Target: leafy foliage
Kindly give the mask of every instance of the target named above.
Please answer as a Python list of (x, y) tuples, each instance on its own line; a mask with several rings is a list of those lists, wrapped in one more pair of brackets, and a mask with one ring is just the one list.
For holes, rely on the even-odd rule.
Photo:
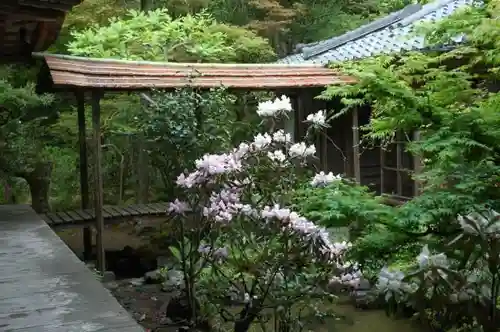
[[(272, 58), (273, 52), (265, 40), (254, 35), (250, 32), (234, 27), (217, 24), (208, 13), (203, 12), (174, 19), (164, 10), (159, 9), (145, 13), (130, 9), (126, 18), (113, 17), (107, 26), (96, 26), (72, 33), (73, 39), (68, 46), (68, 50), (75, 55), (102, 58), (116, 58), (133, 60), (196, 62), (225, 62), (251, 60), (255, 62)], [(249, 54), (260, 56), (251, 59), (247, 58)], [(229, 33), (230, 29), (234, 30)]]
[(232, 137), (232, 131), (236, 127), (233, 113), (230, 107), (234, 102), (234, 98), (223, 89), (219, 89), (208, 92), (200, 92), (189, 89), (180, 89), (171, 93), (156, 92), (151, 97), (151, 103), (139, 114), (134, 118), (135, 126), (149, 142), (148, 148), (152, 163), (161, 173), (162, 185), (165, 189), (163, 193), (167, 199), (175, 196), (175, 178), (171, 175), (181, 173), (184, 169), (193, 167), (195, 161), (207, 152), (215, 152), (228, 146)]
[[(498, 43), (492, 41), (498, 32), (497, 11), (498, 1), (487, 1), (485, 7), (477, 7), (462, 11), (434, 27), (427, 27), (429, 43), (448, 43), (460, 32), (465, 33), (466, 42), (447, 52), (437, 53), (411, 53), (394, 56), (386, 56), (343, 64), (333, 65), (360, 79), (359, 83), (349, 86), (331, 87), (324, 93), (323, 98), (341, 98), (345, 105), (343, 112), (347, 112), (354, 107), (367, 104), (372, 105), (372, 119), (365, 128), (367, 137), (384, 146), (394, 140), (396, 132), (401, 132), (408, 138), (417, 130), (420, 134), (420, 140), (409, 142), (408, 149), (423, 158), (423, 172), (416, 177), (425, 186), (422, 195), (400, 209), (395, 220), (400, 229), (412, 230), (409, 234), (400, 231), (386, 236), (387, 228), (371, 233), (361, 240), (374, 243), (373, 239), (391, 238), (386, 247), (387, 252), (394, 249), (396, 239), (401, 244), (421, 241), (426, 235), (444, 237), (456, 231), (446, 222), (458, 214), (480, 206), (498, 206), (497, 184), (500, 173), (498, 147), (500, 114), (498, 107), (499, 98), (492, 84), (498, 77), (498, 58), (491, 55), (498, 52)], [(366, 255), (374, 254), (367, 247)], [(475, 31), (481, 31), (487, 33), (480, 36)]]
[(295, 192), (293, 199), (296, 209), (309, 219), (328, 228), (337, 227), (346, 227), (353, 226), (357, 228), (362, 229), (368, 225), (381, 220), (388, 219), (391, 212), (391, 208), (383, 203), (381, 199), (376, 197), (365, 187), (357, 185), (346, 179), (342, 179), (334, 182), (328, 186), (319, 188), (312, 188), (309, 183)]

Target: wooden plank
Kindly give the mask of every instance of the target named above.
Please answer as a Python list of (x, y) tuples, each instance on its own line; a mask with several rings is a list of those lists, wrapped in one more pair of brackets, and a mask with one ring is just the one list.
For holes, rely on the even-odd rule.
[(130, 213), (123, 208), (122, 207), (114, 206), (113, 208), (121, 213), (123, 217), (127, 217), (131, 216)]
[(102, 210), (103, 218), (108, 219), (112, 217), (112, 215), (108, 212), (106, 208), (107, 208), (107, 206), (103, 206), (103, 212)]
[(160, 203), (156, 203), (158, 207), (161, 211), (161, 212), (166, 214), (168, 209), (168, 203), (162, 202), (158, 202)]
[(128, 213), (130, 217), (131, 216), (137, 216), (138, 214), (138, 212), (132, 209), (128, 206), (120, 206), (119, 208)]
[(129, 215), (122, 210), (116, 206), (110, 206), (109, 209), (113, 210), (116, 216), (115, 218), (127, 217)]
[(110, 205), (103, 207), (105, 214), (106, 212), (108, 216), (107, 218), (109, 219), (114, 218), (121, 217), (121, 214), (113, 209), (113, 206), (108, 206)]
[(73, 219), (68, 215), (65, 212), (61, 211), (59, 212), (55, 212), (57, 215), (58, 216), (62, 219), (64, 223), (68, 224), (73, 223)]
[(54, 213), (47, 213), (46, 216), (51, 222), (52, 224), (56, 224), (55, 225), (64, 223), (64, 220), (59, 217)]
[(88, 221), (93, 219), (92, 216), (85, 211), (83, 210), (75, 210), (75, 214), (76, 213), (81, 217), (83, 221)]
[(134, 216), (139, 216), (143, 214), (137, 209), (135, 205), (130, 205), (126, 207), (128, 208), (127, 209), (132, 211), (132, 212)]
[(151, 204), (146, 204), (145, 207), (146, 207), (148, 211), (148, 215), (153, 215), (158, 214), (161, 212), (153, 205), (155, 204), (149, 203)]
[(136, 211), (139, 211), (141, 215), (148, 215), (149, 213), (148, 209), (147, 208), (144, 204), (137, 204), (133, 206)]
[(84, 220), (76, 213), (74, 212), (76, 211), (65, 211), (66, 214), (72, 218), (74, 223), (80, 222)]
[(95, 211), (92, 207), (91, 209), (87, 209), (83, 211), (88, 214), (89, 216), (90, 214), (91, 219), (95, 219)]

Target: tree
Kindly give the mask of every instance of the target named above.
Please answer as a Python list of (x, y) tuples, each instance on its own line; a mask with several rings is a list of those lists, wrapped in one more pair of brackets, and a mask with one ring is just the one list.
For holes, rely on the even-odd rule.
[[(0, 126), (0, 172), (4, 173), (7, 177), (12, 176), (22, 178), (26, 180), (30, 188), (32, 204), (35, 211), (42, 213), (49, 210), (49, 191), (52, 167), (52, 163), (46, 159), (45, 148), (51, 137), (48, 130), (50, 125), (58, 118), (51, 107), (53, 100), (52, 95), (37, 95), (34, 90), (34, 84), (30, 83), (23, 79), (16, 68), (7, 68), (3, 73), (0, 83), (0, 115), (1, 119)], [(14, 73), (18, 74), (14, 80)]]
[[(498, 0), (485, 1), (484, 6), (472, 7), (458, 12), (442, 22), (422, 28), (426, 33), (429, 46), (452, 46), (450, 51), (425, 53), (417, 52), (375, 58), (333, 65), (345, 72), (358, 77), (358, 83), (350, 86), (329, 87), (322, 98), (340, 97), (346, 106), (343, 112), (349, 112), (352, 108), (367, 104), (372, 106), (372, 115), (370, 123), (366, 128), (367, 136), (378, 144), (386, 145), (395, 139), (395, 133), (403, 133), (409, 138), (414, 131), (420, 132), (420, 140), (409, 142), (408, 149), (423, 158), (423, 171), (416, 178), (424, 184), (423, 194), (399, 208), (391, 225), (372, 225), (368, 234), (360, 239), (360, 256), (369, 259), (382, 255), (393, 257), (399, 250), (406, 250), (408, 244), (414, 243), (419, 244), (430, 236), (433, 244), (438, 246), (459, 231), (459, 225), (455, 222), (457, 214), (466, 214), (473, 210), (496, 209), (500, 208), (498, 185), (500, 178), (500, 99), (498, 83), (500, 69), (500, 26), (499, 22), (500, 4)], [(455, 41), (457, 36), (465, 36), (459, 45)]]
[(274, 55), (266, 40), (257, 36), (246, 30), (218, 23), (208, 14), (203, 12), (174, 19), (164, 10), (154, 10), (147, 13), (131, 10), (126, 17), (120, 19), (116, 17), (111, 20), (109, 25), (105, 26), (98, 25), (72, 33), (73, 39), (68, 45), (68, 50), (75, 55), (103, 58), (116, 58), (134, 60), (192, 62), (251, 62), (270, 61)]

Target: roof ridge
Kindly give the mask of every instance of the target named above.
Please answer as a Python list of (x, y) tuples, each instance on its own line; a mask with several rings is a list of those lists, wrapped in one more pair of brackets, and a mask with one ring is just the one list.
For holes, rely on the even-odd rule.
[(435, 11), (444, 6), (445, 6), (457, 0), (436, 0), (426, 4), (422, 6), (421, 10), (410, 15), (397, 22), (397, 27), (404, 27), (409, 25), (421, 19), (427, 15)]
[[(308, 59), (328, 51), (342, 45), (384, 28), (402, 20), (417, 13), (422, 9), (422, 5), (418, 4), (411, 4), (398, 11), (392, 13), (384, 17), (369, 23), (339, 36), (331, 38), (319, 43), (320, 44), (310, 47), (303, 47), (303, 53), (304, 59)], [(449, 2), (454, 0), (445, 0)]]

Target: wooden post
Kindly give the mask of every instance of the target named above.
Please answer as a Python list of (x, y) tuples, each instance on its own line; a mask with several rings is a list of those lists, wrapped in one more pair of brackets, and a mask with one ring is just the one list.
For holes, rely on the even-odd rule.
[(386, 151), (381, 141), (380, 152), (380, 193), (381, 195), (385, 193), (385, 157)]
[(403, 148), (401, 143), (402, 141), (402, 137), (401, 133), (397, 133), (396, 136), (396, 167), (397, 189), (397, 195), (399, 196), (403, 196), (403, 192), (402, 175), (401, 173), (403, 168), (402, 164), (402, 160)]
[[(79, 137), (79, 154), (80, 158), (79, 162), (80, 182), (81, 208), (84, 210), (89, 208), (88, 158), (87, 154), (86, 133), (85, 108), (85, 94), (83, 90), (76, 90), (77, 108), (78, 127)], [(92, 251), (92, 230), (90, 226), (85, 226), (83, 229), (83, 245), (84, 249), (83, 254), (84, 261), (88, 261), (91, 259)]]
[(146, 151), (145, 137), (141, 133), (137, 138), (138, 159), (137, 162), (137, 178), (138, 182), (137, 199), (137, 203), (141, 204), (148, 203), (149, 191), (149, 157)]
[(92, 90), (92, 115), (93, 135), (95, 155), (94, 164), (95, 162), (95, 176), (94, 174), (95, 182), (95, 206), (94, 204), (96, 221), (97, 239), (96, 243), (97, 245), (98, 270), (102, 273), (104, 273), (106, 269), (104, 245), (103, 240), (104, 225), (103, 218), (103, 183), (101, 165), (101, 156), (102, 152), (101, 141), (100, 107), (100, 100), (102, 96), (102, 91), (98, 90)]
[(359, 109), (355, 108), (352, 113), (352, 123), (353, 153), (353, 171), (356, 182), (359, 184), (361, 183), (360, 162), (360, 151), (359, 146), (360, 148), (359, 127), (358, 110)]
[[(422, 169), (422, 159), (420, 155), (414, 155), (413, 158), (414, 173), (415, 175), (419, 175), (421, 173)], [(420, 195), (422, 187), (420, 181), (416, 180), (414, 180), (414, 196), (416, 196)], [(418, 130), (414, 132), (413, 137), (413, 141), (416, 142), (420, 140), (420, 130), (419, 132)]]

